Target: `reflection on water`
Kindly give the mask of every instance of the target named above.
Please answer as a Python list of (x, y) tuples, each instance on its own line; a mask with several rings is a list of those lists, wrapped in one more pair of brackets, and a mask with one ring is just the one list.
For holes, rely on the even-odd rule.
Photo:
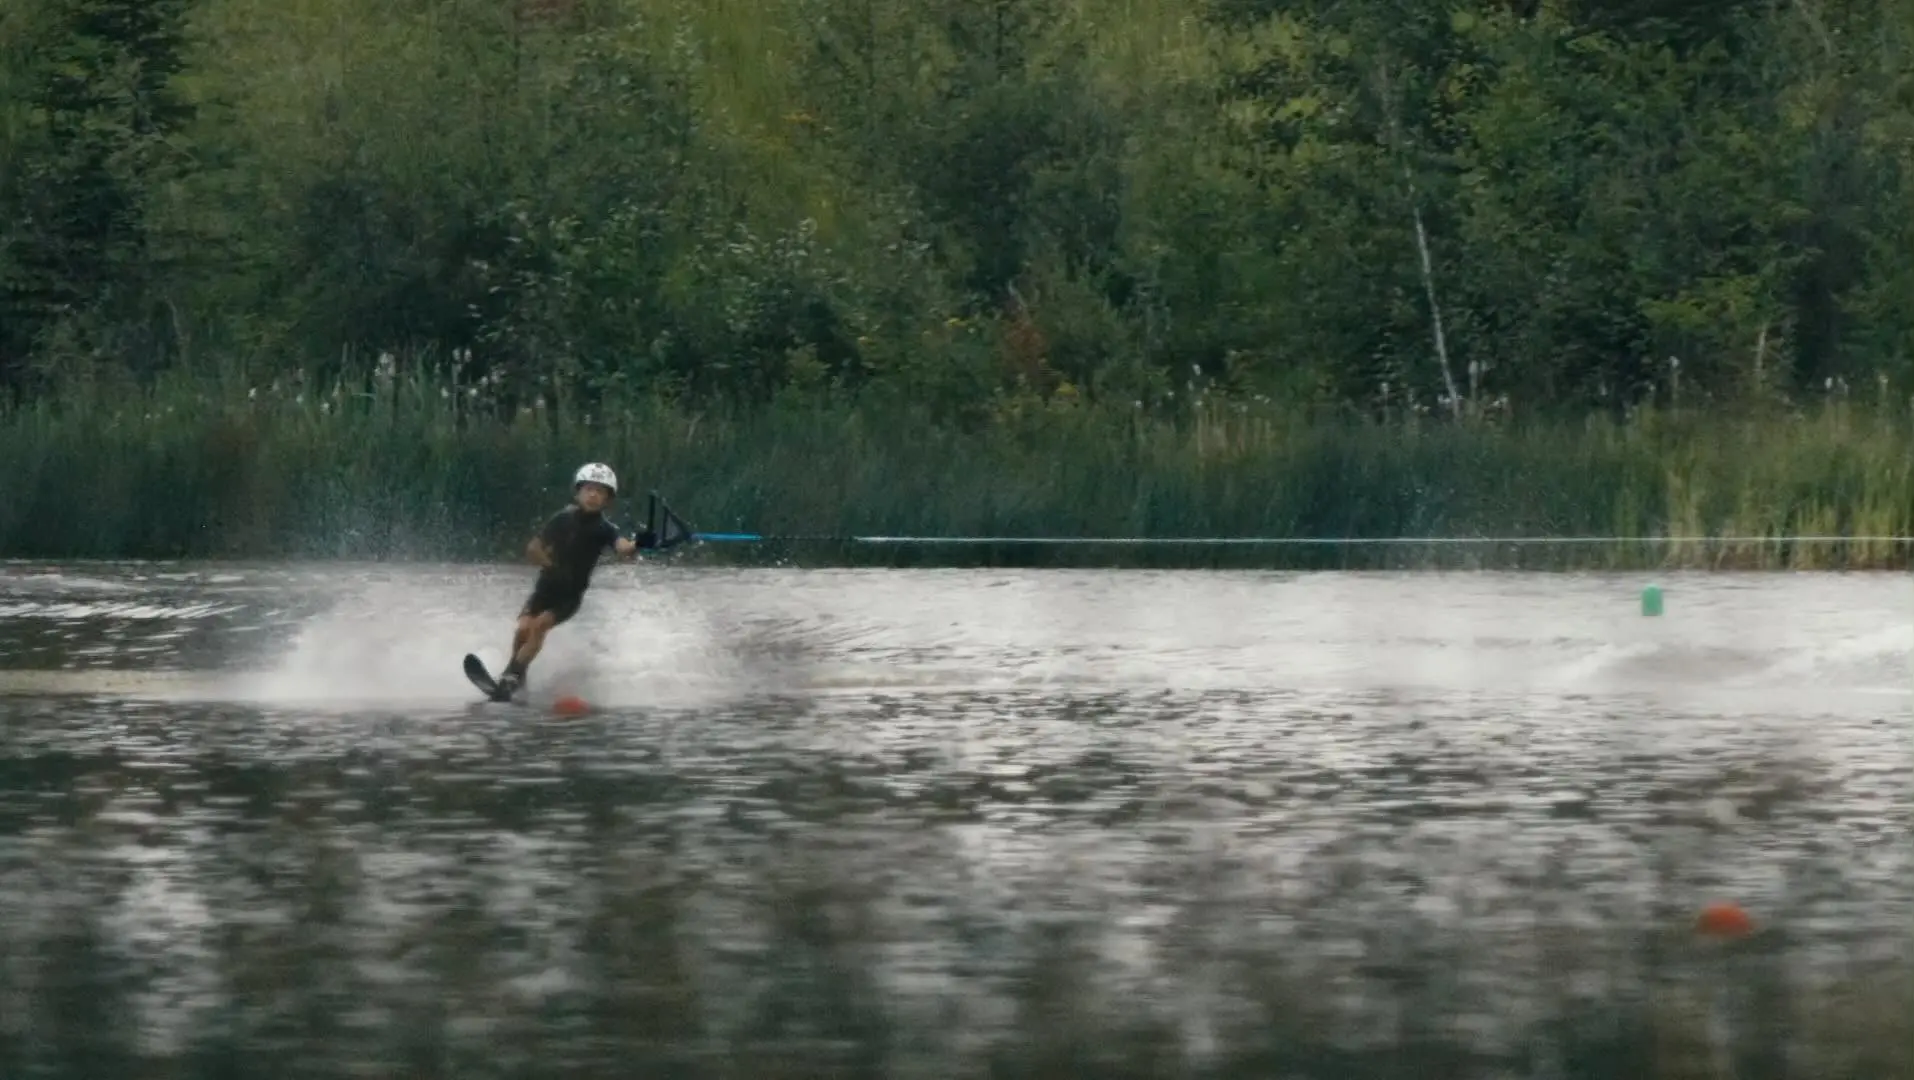
[[(612, 571), (534, 670), (532, 708), (480, 706), (455, 666), (464, 651), (502, 648), (523, 576), (462, 568), (9, 566), (0, 581), (0, 1076), (1709, 1076), (1739, 1058), (1738, 1076), (1909, 1076), (1910, 766), (1905, 579), (1805, 575), (1668, 581), (1669, 615), (1642, 621), (1627, 578)], [(1692, 934), (1694, 910), (1722, 895), (1746, 904), (1763, 933), (1725, 949)], [(541, 705), (574, 692), (600, 705), (584, 720), (555, 720)]]

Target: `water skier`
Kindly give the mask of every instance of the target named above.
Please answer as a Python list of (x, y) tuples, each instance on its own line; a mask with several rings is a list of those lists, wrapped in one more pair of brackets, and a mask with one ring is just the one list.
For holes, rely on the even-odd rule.
[[(526, 557), (541, 568), (531, 593), (518, 616), (508, 665), (489, 694), (496, 701), (509, 701), (525, 684), (528, 666), (540, 652), (548, 632), (576, 615), (600, 556), (608, 547), (623, 559), (633, 559), (638, 551), (657, 547), (657, 537), (646, 528), (628, 539), (603, 514), (617, 497), (617, 476), (607, 464), (591, 463), (579, 468), (574, 477), (573, 502), (550, 518), (525, 549)], [(467, 674), (472, 674), (476, 658), (467, 657)], [(484, 685), (476, 675), (472, 681)]]

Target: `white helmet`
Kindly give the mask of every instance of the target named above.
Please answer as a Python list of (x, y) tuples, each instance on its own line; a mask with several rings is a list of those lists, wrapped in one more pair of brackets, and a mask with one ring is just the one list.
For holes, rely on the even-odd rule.
[(574, 490), (586, 483), (600, 484), (610, 489), (613, 494), (617, 494), (617, 479), (613, 470), (607, 465), (600, 463), (590, 463), (580, 467), (574, 475)]

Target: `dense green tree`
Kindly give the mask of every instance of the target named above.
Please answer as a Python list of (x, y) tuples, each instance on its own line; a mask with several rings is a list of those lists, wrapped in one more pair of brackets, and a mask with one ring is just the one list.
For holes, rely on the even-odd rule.
[(1166, 405), (1216, 391), (1393, 411), (1624, 408), (1648, 399), (1741, 402), (1852, 385), (1914, 390), (1910, 157), (1910, 0), (1688, 3), (1474, 0), (1445, 7), (1385, 0), (792, 0), (16, 0), (0, 11), (0, 372), (13, 387), (82, 360), (143, 375), (167, 363), (243, 362), (282, 372), (397, 356), (456, 357), (463, 376), (497, 378), (513, 402), (561, 391), (764, 402), (789, 394), (868, 395), (949, 417), (982, 416), (1010, 401), (1065, 393)]
[(106, 351), (138, 367), (163, 361), (174, 345), (164, 287), (178, 253), (156, 239), (150, 212), (155, 190), (188, 164), (179, 137), (193, 110), (174, 85), (184, 66), (184, 19), (190, 0), (40, 0), (11, 6), (0, 17), (0, 86), (6, 91), (4, 157), (0, 162), (0, 380), (16, 383), (28, 375), (33, 357)]

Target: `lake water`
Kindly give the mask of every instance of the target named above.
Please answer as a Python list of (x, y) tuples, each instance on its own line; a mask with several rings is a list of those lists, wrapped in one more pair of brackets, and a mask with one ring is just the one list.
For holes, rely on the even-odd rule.
[[(1906, 1057), (1914, 893), (1914, 585), (1906, 575), (1669, 575), (1662, 618), (1639, 614), (1640, 575), (730, 570), (611, 565), (533, 669), (528, 706), (484, 705), (458, 669), (467, 650), (498, 667), (529, 578), (522, 569), (443, 566), (6, 563), (0, 584), (0, 1076), (1698, 1076), (1738, 1059), (1741, 1076), (1906, 1075)], [(1740, 902), (1760, 932), (1739, 944), (1697, 938), (1694, 913), (1717, 898)], [(590, 701), (586, 717), (553, 716), (559, 693)]]

